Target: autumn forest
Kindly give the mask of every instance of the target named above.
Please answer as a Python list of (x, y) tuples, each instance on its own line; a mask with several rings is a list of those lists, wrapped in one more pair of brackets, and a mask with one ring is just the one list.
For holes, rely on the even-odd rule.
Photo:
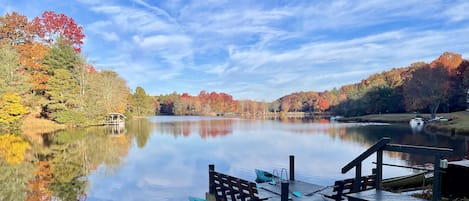
[[(72, 200), (84, 194), (86, 183), (79, 180), (98, 164), (105, 163), (110, 169), (116, 167), (131, 145), (132, 139), (136, 139), (137, 145), (142, 148), (151, 133), (130, 130), (128, 136), (124, 137), (109, 138), (92, 129), (93, 137), (84, 133), (72, 136), (65, 128), (87, 128), (101, 124), (108, 113), (123, 113), (127, 118), (160, 115), (186, 115), (246, 117), (250, 118), (263, 117), (267, 113), (276, 117), (281, 117), (290, 112), (300, 112), (331, 115), (356, 116), (371, 114), (402, 113), (428, 113), (435, 117), (436, 113), (461, 111), (467, 109), (466, 94), (469, 88), (469, 61), (464, 59), (457, 53), (445, 52), (431, 63), (419, 62), (371, 75), (357, 83), (350, 84), (324, 91), (295, 92), (279, 98), (271, 102), (252, 100), (235, 100), (232, 95), (222, 92), (201, 91), (197, 94), (174, 92), (170, 94), (148, 94), (143, 87), (130, 88), (122, 77), (116, 71), (96, 68), (81, 51), (85, 37), (82, 26), (66, 15), (45, 10), (41, 15), (31, 19), (17, 12), (8, 13), (0, 17), (0, 171), (2, 180), (7, 181), (0, 184), (0, 189), (10, 188), (7, 194), (0, 195), (0, 199), (17, 200), (45, 200), (59, 197), (63, 200)], [(45, 125), (55, 132), (55, 139), (48, 139), (42, 135), (34, 125)], [(32, 143), (34, 136), (41, 138), (41, 143), (48, 144), (48, 148), (38, 149), (39, 145)], [(230, 133), (220, 128), (213, 133), (224, 135)], [(202, 127), (202, 138), (211, 135)], [(15, 197), (17, 192), (26, 192), (25, 188), (30, 189), (20, 197)], [(190, 129), (186, 128), (183, 134), (188, 135)], [(93, 150), (97, 147), (102, 148), (99, 153)], [(27, 176), (22, 172), (35, 172)], [(150, 125), (139, 125), (149, 129)], [(87, 164), (79, 167), (75, 164)], [(37, 132), (31, 135), (31, 131)]]
[(264, 102), (249, 100), (235, 100), (230, 94), (202, 91), (197, 95), (175, 93), (150, 97), (142, 87), (137, 87), (134, 92), (128, 88), (125, 81), (115, 72), (108, 70), (98, 70), (80, 53), (84, 37), (83, 28), (65, 15), (47, 11), (31, 20), (19, 13), (13, 12), (0, 18), (1, 27), (0, 31), (1, 83), (0, 81), (1, 103), (0, 124), (3, 130), (18, 130), (22, 116), (32, 116), (71, 126), (83, 126), (95, 124), (103, 119), (105, 115), (111, 112), (125, 113), (129, 116), (143, 116), (163, 114), (178, 115), (223, 115), (227, 114), (254, 117), (268, 112), (281, 114), (288, 112), (329, 112), (337, 115), (352, 116), (371, 114), (412, 112), (425, 112), (429, 113), (458, 111), (466, 108), (466, 90), (469, 86), (469, 62), (463, 59), (460, 54), (446, 52), (432, 63), (416, 62), (407, 67), (396, 68), (372, 75), (358, 83), (351, 84), (320, 92), (296, 92), (282, 97), (272, 102)]

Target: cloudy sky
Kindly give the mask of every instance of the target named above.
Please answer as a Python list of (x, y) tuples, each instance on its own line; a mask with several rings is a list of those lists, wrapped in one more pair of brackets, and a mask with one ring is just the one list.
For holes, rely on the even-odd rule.
[(237, 99), (273, 100), (295, 91), (320, 91), (359, 81), (371, 74), (397, 67), (407, 66), (416, 61), (430, 62), (444, 52), (449, 51), (460, 53), (466, 58), (469, 52), (469, 1), (412, 0), (402, 1), (386, 0), (364, 1), (269, 0), (255, 1), (238, 0), (234, 1), (220, 0), (189, 1), (173, 0), (164, 1), (148, 0), (72, 0), (68, 1), (50, 0), (0, 0), (0, 12), (18, 11), (31, 19), (46, 10), (50, 10), (67, 15), (83, 26), (86, 38), (82, 53), (99, 69), (111, 69), (117, 71), (128, 83), (131, 88), (142, 86), (151, 95), (165, 94), (176, 91), (180, 93), (185, 92), (195, 95), (202, 90), (230, 93)]

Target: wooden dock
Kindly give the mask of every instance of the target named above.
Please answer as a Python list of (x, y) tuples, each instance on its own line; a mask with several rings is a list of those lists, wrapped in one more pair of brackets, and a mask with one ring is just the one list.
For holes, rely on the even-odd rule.
[[(294, 156), (290, 156), (290, 167), (289, 171), (290, 175), (289, 179), (280, 179), (276, 182), (255, 183), (221, 173), (215, 171), (215, 165), (209, 165), (209, 191), (206, 195), (206, 200), (213, 201), (226, 201), (230, 200), (253, 201), (263, 200), (276, 201), (283, 201), (296, 200), (300, 201), (333, 200), (339, 201), (344, 199), (353, 200), (395, 200), (424, 201), (422, 199), (403, 194), (386, 191), (381, 189), (382, 178), (383, 150), (389, 151), (410, 153), (428, 155), (433, 155), (435, 158), (432, 197), (435, 201), (441, 199), (440, 162), (441, 158), (450, 154), (452, 149), (408, 145), (390, 144), (390, 138), (383, 138), (342, 168), (342, 173), (345, 173), (352, 169), (355, 169), (355, 178), (337, 181), (332, 186), (324, 186), (295, 180), (294, 165)], [(376, 152), (376, 169), (373, 170), (373, 175), (365, 176), (361, 176), (361, 163), (367, 158)]]
[(263, 200), (274, 201), (292, 200), (303, 201), (316, 201), (333, 200), (322, 195), (325, 193), (331, 193), (331, 187), (326, 187), (301, 181), (290, 180), (281, 182), (275, 184), (265, 183), (256, 183), (231, 176), (221, 173), (215, 171), (215, 165), (209, 165), (209, 191), (206, 195), (206, 200), (211, 201), (224, 201), (231, 200), (233, 201), (237, 200), (246, 201), (259, 201)]
[(120, 134), (125, 133), (125, 119), (126, 119), (125, 115), (124, 115), (120, 113), (109, 113), (106, 117), (103, 124), (104, 125), (108, 128), (110, 133), (113, 134)]

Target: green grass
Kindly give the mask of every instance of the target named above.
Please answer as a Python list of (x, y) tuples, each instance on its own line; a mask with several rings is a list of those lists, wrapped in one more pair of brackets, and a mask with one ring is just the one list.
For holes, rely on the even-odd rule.
[[(411, 121), (409, 120), (413, 118), (417, 115), (416, 114), (404, 113), (401, 113), (397, 114), (376, 114), (361, 116), (344, 118), (341, 120), (348, 121), (369, 122), (375, 122), (394, 123), (405, 123)], [(424, 118), (428, 118), (431, 116), (429, 115), (420, 115), (426, 117)]]
[(457, 112), (445, 114), (441, 115), (451, 119), (452, 119), (452, 121), (431, 123), (427, 125), (427, 127), (430, 131), (450, 134), (465, 135), (469, 135), (469, 112), (465, 111), (460, 111), (462, 112)]
[[(454, 135), (469, 135), (469, 112), (465, 111), (459, 111), (461, 112), (447, 113), (440, 113), (436, 116), (441, 116), (452, 120), (447, 122), (443, 122), (427, 123), (426, 128), (429, 132), (440, 133)], [(407, 123), (412, 118), (416, 116), (416, 114), (406, 113), (401, 113), (399, 114), (377, 114), (369, 115), (354, 117), (343, 118), (342, 121), (346, 121), (348, 122), (352, 121), (361, 122), (373, 122), (396, 123)], [(426, 119), (430, 119), (430, 114), (419, 114)]]

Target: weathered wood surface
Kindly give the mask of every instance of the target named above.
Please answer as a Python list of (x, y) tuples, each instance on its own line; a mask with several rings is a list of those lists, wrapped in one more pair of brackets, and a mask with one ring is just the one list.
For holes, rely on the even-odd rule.
[(424, 199), (418, 198), (407, 195), (400, 194), (398, 193), (394, 193), (386, 191), (371, 189), (372, 190), (363, 191), (346, 195), (349, 201), (427, 201)]
[(257, 188), (256, 183), (248, 181), (238, 178), (221, 173), (214, 171), (209, 171), (210, 186), (217, 201), (226, 201), (230, 200), (235, 201), (239, 200), (244, 201), (255, 201), (266, 200), (268, 197), (260, 197), (260, 195)]
[[(325, 196), (335, 200), (338, 201), (342, 200), (346, 194), (349, 194), (355, 191), (353, 190), (353, 186), (355, 182), (355, 178), (352, 179), (348, 179), (335, 181), (333, 188), (333, 192), (335, 192), (331, 195), (327, 195)], [(362, 177), (361, 176), (360, 185), (361, 183), (359, 191), (363, 191), (374, 188), (375, 184), (376, 175), (371, 175)]]

